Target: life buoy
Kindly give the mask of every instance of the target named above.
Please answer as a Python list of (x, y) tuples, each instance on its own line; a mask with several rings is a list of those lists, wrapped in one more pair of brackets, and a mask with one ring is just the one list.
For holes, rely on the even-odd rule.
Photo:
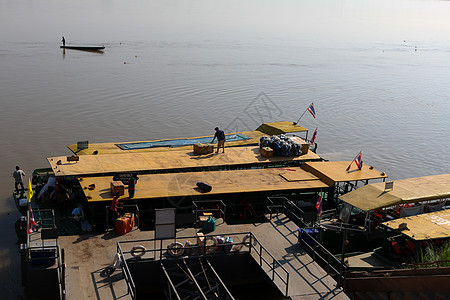
[(179, 242), (174, 242), (167, 247), (167, 251), (170, 256), (175, 257), (179, 257), (183, 255), (185, 249), (183, 247), (185, 246)]
[(116, 253), (114, 257), (113, 263), (112, 266), (115, 270), (116, 269), (121, 266), (120, 256), (119, 253)]
[(143, 256), (145, 254), (146, 248), (144, 246), (140, 245), (135, 245), (131, 250), (131, 255), (136, 258), (139, 257)]
[(209, 254), (212, 250), (216, 248), (217, 244), (217, 241), (215, 237), (210, 236), (208, 237), (207, 237), (204, 243), (205, 243), (206, 249), (206, 254)]
[[(250, 238), (250, 234), (248, 234), (242, 239), (242, 243), (243, 242), (245, 247), (250, 248), (250, 242), (248, 241)], [(252, 242), (253, 246), (256, 246), (256, 241), (253, 237), (252, 239)]]
[(248, 234), (243, 238), (242, 242), (243, 242), (245, 247), (250, 248), (250, 242), (249, 244), (250, 234)]

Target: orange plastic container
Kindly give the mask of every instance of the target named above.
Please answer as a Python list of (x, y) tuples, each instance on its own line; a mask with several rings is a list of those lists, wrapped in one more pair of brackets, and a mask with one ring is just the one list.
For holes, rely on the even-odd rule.
[(128, 224), (129, 222), (129, 218), (121, 217), (116, 219), (115, 228), (116, 233), (120, 235), (124, 235), (128, 232), (127, 230), (129, 226)]

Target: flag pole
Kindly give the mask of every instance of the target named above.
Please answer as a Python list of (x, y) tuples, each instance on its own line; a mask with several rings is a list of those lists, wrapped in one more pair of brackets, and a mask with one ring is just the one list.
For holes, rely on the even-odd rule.
[(299, 121), (292, 123), (295, 125), (299, 124), (298, 123), (305, 113), (306, 113), (311, 105), (310, 103), (310, 106), (307, 107), (307, 108), (303, 113), (298, 120)]
[(358, 156), (362, 151), (360, 151), (351, 162), (348, 167), (347, 166), (346, 172), (348, 172), (352, 164)]

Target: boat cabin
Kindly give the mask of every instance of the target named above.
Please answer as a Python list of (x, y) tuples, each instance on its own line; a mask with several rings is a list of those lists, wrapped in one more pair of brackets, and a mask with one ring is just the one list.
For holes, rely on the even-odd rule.
[(339, 198), (342, 202), (342, 207), (338, 219), (331, 223), (324, 222), (322, 225), (328, 228), (346, 228), (349, 230), (359, 230), (362, 232), (371, 233), (380, 223), (394, 220), (398, 218), (420, 214), (426, 212), (431, 212), (440, 210), (444, 208), (450, 195), (450, 174), (437, 175), (406, 179), (389, 182), (384, 182), (369, 184), (349, 193), (340, 196)]

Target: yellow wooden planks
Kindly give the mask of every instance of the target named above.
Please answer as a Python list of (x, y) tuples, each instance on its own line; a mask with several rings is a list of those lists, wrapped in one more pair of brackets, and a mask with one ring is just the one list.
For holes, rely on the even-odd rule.
[[(94, 174), (141, 171), (159, 171), (184, 168), (194, 168), (224, 166), (232, 166), (246, 164), (264, 164), (270, 162), (303, 161), (314, 160), (320, 160), (319, 156), (311, 151), (306, 154), (296, 157), (278, 157), (266, 158), (260, 155), (259, 147), (255, 146), (250, 146), (246, 147), (239, 147), (227, 148), (225, 153), (201, 155), (195, 155), (191, 146), (190, 150), (159, 152), (127, 153), (121, 154), (91, 155), (80, 156), (78, 162), (67, 162), (67, 156), (53, 157), (47, 159), (51, 166), (56, 176), (80, 176)], [(56, 163), (61, 160), (61, 164)]]
[(385, 183), (375, 183), (364, 186), (356, 190), (338, 197), (343, 201), (348, 203), (362, 210), (367, 211), (401, 204), (424, 201), (428, 200), (443, 199), (450, 197), (450, 174), (437, 175), (413, 178), (394, 181), (393, 189), (385, 190)]
[(297, 181), (316, 180), (319, 178), (318, 177), (308, 172), (306, 172), (302, 170), (298, 170), (294, 168), (285, 168), (283, 169), (279, 169), (283, 171), (281, 173), (280, 171), (280, 176), (286, 180), (290, 182)]
[[(236, 134), (242, 134), (249, 137), (251, 139), (231, 142), (226, 142), (225, 147), (231, 147), (242, 146), (254, 144), (258, 144), (260, 137), (267, 135), (277, 135), (285, 133), (302, 132), (306, 132), (307, 129), (298, 125), (293, 125), (292, 122), (284, 121), (280, 122), (263, 123), (257, 130), (240, 132), (236, 132)], [(160, 147), (129, 150), (122, 150), (115, 144), (119, 144), (122, 142), (115, 142), (111, 143), (90, 143), (87, 149), (77, 151), (77, 144), (68, 145), (68, 148), (74, 153), (78, 155), (107, 154), (131, 153), (148, 152), (161, 152), (193, 149), (192, 146), (186, 146), (173, 148), (165, 147)], [(153, 140), (149, 141), (139, 141), (125, 142), (128, 143), (153, 142), (157, 140)], [(212, 139), (213, 136), (206, 136)], [(178, 138), (182, 140), (186, 138)], [(212, 127), (211, 131), (214, 132)], [(199, 138), (205, 137), (204, 135)], [(157, 141), (163, 141), (162, 139)]]
[(317, 176), (331, 185), (333, 185), (337, 182), (346, 182), (363, 180), (376, 179), (380, 179), (388, 177), (383, 173), (373, 168), (371, 169), (368, 165), (364, 164), (361, 170), (358, 170), (354, 163), (348, 173), (346, 170), (349, 165), (352, 161), (325, 161), (317, 162), (308, 162), (302, 165), (302, 169), (306, 170), (312, 173)]
[(383, 223), (386, 226), (395, 230), (398, 230), (400, 224), (406, 223), (406, 229), (401, 230), (402, 233), (417, 241), (424, 240), (444, 238), (448, 238), (450, 235), (450, 210), (444, 210), (435, 212), (417, 215), (398, 219)]
[[(258, 169), (242, 170), (177, 173), (140, 175), (136, 187), (136, 191), (134, 199), (150, 199), (174, 197), (183, 197), (196, 196), (204, 194), (212, 195), (229, 194), (238, 194), (254, 192), (284, 191), (293, 190), (307, 189), (328, 188), (330, 186), (318, 179), (312, 180), (288, 182), (278, 174), (284, 170), (273, 168), (270, 169)], [(80, 183), (89, 202), (106, 201), (112, 200), (112, 195), (110, 189), (110, 183), (112, 180), (112, 176), (105, 176), (101, 177), (85, 177), (81, 179)], [(203, 193), (197, 189), (196, 182), (206, 182), (212, 186), (212, 191), (208, 193)], [(86, 188), (91, 184), (95, 184), (96, 188), (93, 191)], [(298, 168), (291, 168), (300, 173), (308, 173)], [(125, 195), (129, 195), (126, 190)], [(123, 200), (127, 200), (126, 196)]]

